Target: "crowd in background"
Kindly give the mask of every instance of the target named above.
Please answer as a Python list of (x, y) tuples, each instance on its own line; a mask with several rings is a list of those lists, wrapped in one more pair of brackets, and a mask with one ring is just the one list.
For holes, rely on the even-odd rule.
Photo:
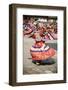
[[(41, 16), (32, 16), (24, 15), (23, 18), (23, 27), (24, 35), (28, 35), (30, 37), (35, 38), (35, 34), (37, 38), (38, 37), (39, 40), (41, 36), (44, 40), (57, 40), (57, 17), (49, 17), (43, 16), (45, 17)], [(34, 33), (38, 32), (37, 33), (37, 34)], [(38, 33), (39, 33), (39, 34), (38, 35)], [(40, 36), (40, 37), (39, 38), (39, 36)]]

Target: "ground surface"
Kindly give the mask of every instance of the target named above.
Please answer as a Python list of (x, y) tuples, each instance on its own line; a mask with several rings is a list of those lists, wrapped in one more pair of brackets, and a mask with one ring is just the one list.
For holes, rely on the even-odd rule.
[[(50, 59), (54, 59), (55, 63), (50, 65), (45, 64), (47, 65), (37, 65), (33, 63), (32, 62), (31, 56), (30, 53), (30, 47), (33, 45), (34, 41), (32, 39), (24, 38), (24, 52), (23, 50), (24, 54), (23, 65), (23, 74), (42, 74), (53, 73), (57, 73), (57, 53)], [(47, 41), (46, 43), (51, 47), (53, 47), (56, 51), (57, 49), (57, 45), (56, 41)]]

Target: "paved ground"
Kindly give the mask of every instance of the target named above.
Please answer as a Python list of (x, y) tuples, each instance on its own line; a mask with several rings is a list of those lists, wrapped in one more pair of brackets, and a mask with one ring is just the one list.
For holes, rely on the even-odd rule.
[[(32, 64), (32, 60), (30, 54), (30, 47), (33, 45), (34, 41), (32, 39), (24, 38), (24, 52), (23, 50), (24, 54), (24, 56), (23, 65), (24, 63), (23, 68), (23, 74), (42, 74), (53, 73), (57, 73), (57, 52), (56, 55), (51, 58), (51, 59), (55, 61), (55, 63), (50, 65), (37, 65), (33, 63)], [(51, 47), (52, 47), (56, 50), (57, 50), (57, 46), (56, 41), (50, 42), (50, 41), (46, 43)]]

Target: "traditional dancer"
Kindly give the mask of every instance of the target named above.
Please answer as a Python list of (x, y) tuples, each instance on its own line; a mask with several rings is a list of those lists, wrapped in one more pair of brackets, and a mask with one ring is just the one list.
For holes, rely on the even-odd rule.
[[(44, 34), (46, 32), (46, 27), (45, 28), (43, 23), (39, 23), (36, 25), (36, 27), (34, 25), (32, 25), (32, 23), (31, 24), (29, 23), (26, 25), (26, 30), (24, 30), (24, 35), (28, 35), (31, 37), (35, 40), (35, 44), (30, 48), (30, 53), (32, 57), (32, 62), (36, 63), (38, 66), (39, 64), (43, 64), (44, 63), (45, 64), (45, 63), (49, 63), (50, 64), (50, 63), (53, 63), (50, 61), (50, 58), (55, 55), (55, 49), (51, 48), (48, 45), (46, 45), (45, 40), (43, 39), (44, 38)], [(31, 25), (32, 25), (32, 26)], [(25, 28), (24, 29), (25, 29)]]

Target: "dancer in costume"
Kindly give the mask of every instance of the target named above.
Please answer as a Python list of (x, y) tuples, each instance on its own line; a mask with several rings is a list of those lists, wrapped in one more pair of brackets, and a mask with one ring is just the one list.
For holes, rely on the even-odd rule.
[[(30, 48), (30, 53), (32, 57), (32, 62), (36, 63), (37, 65), (41, 64), (45, 63), (43, 64), (48, 63), (52, 63), (50, 60), (51, 57), (55, 55), (55, 49), (51, 48), (47, 45), (46, 44), (44, 38), (46, 32), (46, 28), (43, 23), (37, 23), (36, 27), (31, 20), (30, 18), (30, 21), (26, 24), (28, 25), (25, 25), (24, 31), (24, 35), (29, 35), (29, 37), (33, 38), (35, 41), (34, 45)], [(29, 24), (29, 22), (30, 22), (30, 23)], [(25, 28), (26, 28), (26, 29), (25, 30)]]

